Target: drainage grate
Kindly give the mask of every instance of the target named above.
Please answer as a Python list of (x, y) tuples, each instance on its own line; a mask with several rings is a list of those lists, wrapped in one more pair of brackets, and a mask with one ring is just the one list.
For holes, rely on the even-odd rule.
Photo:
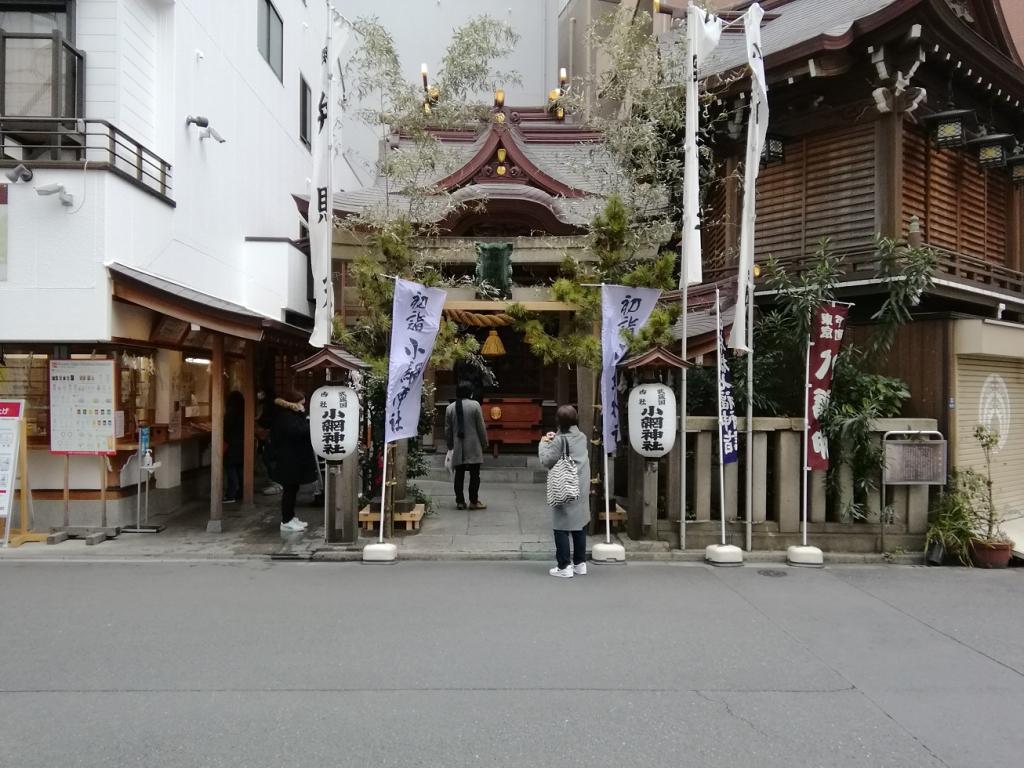
[(761, 569), (757, 571), (757, 574), (762, 576), (775, 578), (784, 577), (788, 575), (786, 571), (777, 569)]

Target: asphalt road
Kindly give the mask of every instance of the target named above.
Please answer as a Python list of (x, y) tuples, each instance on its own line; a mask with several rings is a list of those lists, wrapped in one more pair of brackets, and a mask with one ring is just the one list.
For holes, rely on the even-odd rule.
[(1024, 753), (1024, 573), (899, 567), (836, 567), (821, 571), (750, 565), (732, 570), (676, 563), (593, 567), (587, 577), (556, 581), (540, 563), (401, 563), (397, 565), (262, 563), (1, 563), (0, 572), (0, 766), (67, 768), (74, 766), (445, 766), (758, 766), (951, 766), (1020, 765)]

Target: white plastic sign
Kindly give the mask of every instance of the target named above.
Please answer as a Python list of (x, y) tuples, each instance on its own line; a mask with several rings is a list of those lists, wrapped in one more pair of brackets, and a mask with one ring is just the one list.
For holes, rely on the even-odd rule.
[(628, 402), (628, 427), (630, 444), (633, 450), (646, 458), (658, 458), (669, 453), (674, 446), (676, 435), (676, 399), (671, 387), (658, 383), (639, 385), (630, 391)]
[(10, 521), (18, 467), (20, 441), (21, 443), (21, 422), (25, 414), (25, 402), (20, 400), (0, 401), (0, 516), (3, 520), (0, 529), (2, 546), (7, 546), (10, 528)]
[(356, 453), (357, 446), (359, 409), (357, 392), (349, 387), (327, 385), (316, 390), (310, 400), (310, 435), (313, 448), (317, 455), (329, 461), (340, 461)]

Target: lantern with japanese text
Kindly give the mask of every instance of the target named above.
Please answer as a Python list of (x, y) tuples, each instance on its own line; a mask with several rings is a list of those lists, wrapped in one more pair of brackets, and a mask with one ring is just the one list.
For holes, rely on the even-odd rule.
[(628, 429), (630, 445), (634, 451), (647, 458), (659, 458), (669, 453), (673, 448), (676, 437), (676, 396), (669, 386), (659, 383), (645, 383), (634, 387), (629, 394), (628, 403)]
[(351, 387), (326, 385), (316, 390), (310, 399), (310, 435), (313, 448), (317, 455), (329, 461), (341, 461), (356, 453), (359, 428), (359, 409), (357, 393)]

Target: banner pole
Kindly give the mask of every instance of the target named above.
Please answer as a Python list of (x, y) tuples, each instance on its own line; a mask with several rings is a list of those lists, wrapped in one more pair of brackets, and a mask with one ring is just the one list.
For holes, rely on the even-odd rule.
[(385, 442), (383, 448), (383, 463), (382, 474), (381, 497), (381, 508), (379, 526), (379, 543), (383, 543), (384, 535), (385, 507), (386, 502), (387, 486), (388, 452), (388, 443)]
[(605, 497), (605, 514), (606, 544), (610, 544), (610, 501), (609, 486), (608, 463), (608, 453), (604, 451), (604, 447), (601, 448), (604, 456), (604, 475)]
[(717, 389), (718, 395), (718, 443), (719, 465), (720, 507), (721, 539), (721, 545), (726, 545), (724, 478), (724, 456), (722, 436), (722, 352), (720, 306), (720, 291), (716, 287), (716, 298), (715, 302), (716, 314), (716, 345), (718, 353)]
[(745, 547), (748, 552), (752, 550), (753, 485), (753, 428), (754, 410), (753, 403), (754, 381), (754, 344), (753, 339), (754, 291), (753, 266), (752, 263), (748, 274), (747, 329), (747, 397), (746, 420), (746, 457), (745, 482), (746, 538)]
[(803, 449), (801, 457), (802, 477), (802, 511), (801, 515), (802, 535), (802, 546), (807, 547), (807, 516), (808, 494), (808, 477), (809, 473), (808, 462), (808, 428), (809, 424), (808, 401), (808, 394), (811, 386), (810, 381), (810, 350), (811, 346), (810, 331), (808, 331), (808, 336), (805, 367), (804, 416), (803, 443)]

